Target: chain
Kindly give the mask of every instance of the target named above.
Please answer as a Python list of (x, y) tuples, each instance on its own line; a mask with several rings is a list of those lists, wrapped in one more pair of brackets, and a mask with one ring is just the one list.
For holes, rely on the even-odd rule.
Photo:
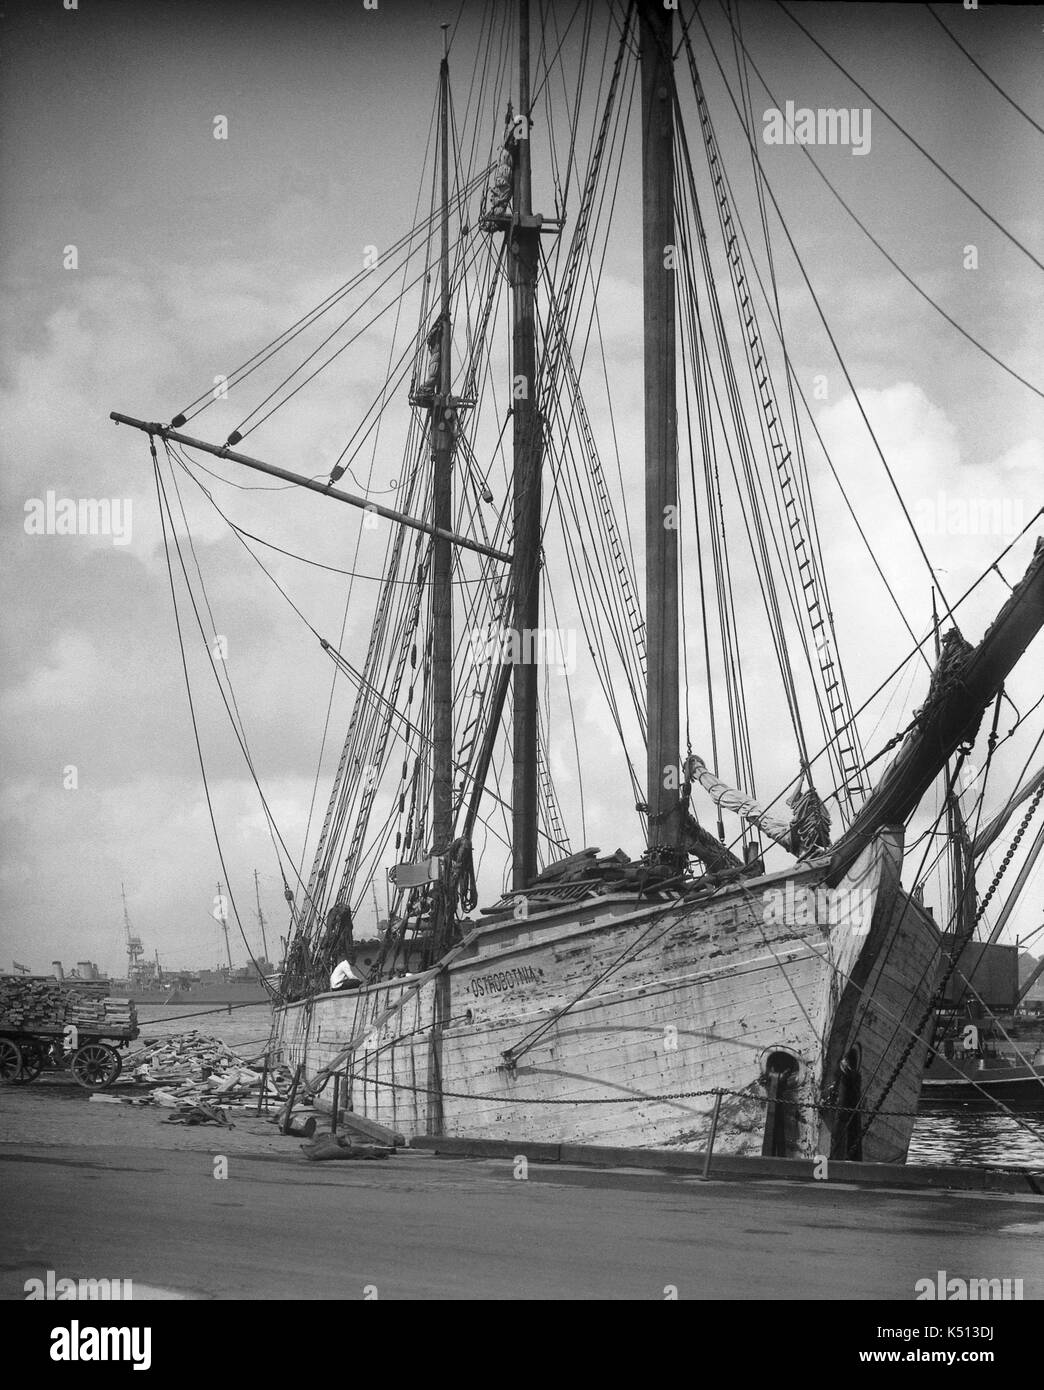
[(1044, 794), (1044, 783), (1035, 794), (1027, 810), (989, 887), (981, 901), (975, 917), (976, 926), (984, 913), (1015, 853)]
[[(730, 1097), (768, 1106), (770, 1098), (749, 1092), (723, 1088), (707, 1088), (658, 1095), (637, 1093), (621, 1096), (581, 1098), (563, 1097), (510, 1097), (512, 1104), (529, 1105), (607, 1105), (680, 1100), (710, 1097)], [(358, 1080), (364, 1085), (445, 1098), (503, 1103), (507, 1097), (500, 1095), (450, 1091), (390, 1081), (378, 1081), (361, 1073), (347, 1073), (348, 1080)], [(858, 1106), (842, 1106), (822, 1101), (805, 1101), (777, 1098), (775, 1104), (823, 1114), (875, 1116), (877, 1111)], [(885, 1114), (898, 1118), (915, 1118), (924, 1113), (919, 1111), (889, 1111)], [(1044, 1144), (1044, 1133), (1026, 1124), (1026, 1129)]]

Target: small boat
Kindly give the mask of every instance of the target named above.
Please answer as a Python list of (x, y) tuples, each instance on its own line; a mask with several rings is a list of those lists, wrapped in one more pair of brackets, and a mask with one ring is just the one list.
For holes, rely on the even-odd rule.
[(1044, 1105), (1044, 1046), (1030, 1042), (1022, 1045), (1017, 1053), (1001, 1050), (993, 1030), (988, 1024), (966, 1024), (959, 1040), (948, 1038), (929, 1054), (921, 1090), (921, 1103), (991, 1105), (997, 1101), (1025, 1105)]

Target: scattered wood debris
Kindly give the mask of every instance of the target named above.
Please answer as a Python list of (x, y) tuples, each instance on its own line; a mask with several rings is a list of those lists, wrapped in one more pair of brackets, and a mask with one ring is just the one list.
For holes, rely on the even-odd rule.
[[(218, 1038), (192, 1030), (144, 1043), (140, 1050), (125, 1058), (124, 1069), (134, 1080), (152, 1086), (150, 1101), (159, 1107), (182, 1110), (201, 1104), (209, 1104), (219, 1097), (222, 1107), (256, 1105), (261, 1094), (263, 1070), (242, 1057)], [(292, 1079), (289, 1069), (279, 1067), (270, 1071), (264, 1081), (264, 1100), (278, 1103), (284, 1101)]]
[(192, 1126), (212, 1123), (227, 1128), (234, 1128), (228, 1117), (227, 1111), (219, 1107), (202, 1102), (190, 1105), (181, 1106), (178, 1111), (165, 1117), (162, 1123), (169, 1124), (183, 1124)]

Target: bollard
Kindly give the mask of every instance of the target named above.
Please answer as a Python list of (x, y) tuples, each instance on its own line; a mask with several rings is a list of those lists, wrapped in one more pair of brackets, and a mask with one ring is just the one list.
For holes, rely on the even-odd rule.
[(330, 1128), (331, 1133), (336, 1133), (338, 1122), (338, 1117), (340, 1094), (340, 1077), (338, 1073), (333, 1076), (333, 1099)]
[(716, 1135), (723, 1092), (720, 1088), (715, 1090), (715, 1101), (711, 1121), (711, 1126), (707, 1146), (703, 1171), (701, 1180), (707, 1180), (710, 1172), (714, 1144)]

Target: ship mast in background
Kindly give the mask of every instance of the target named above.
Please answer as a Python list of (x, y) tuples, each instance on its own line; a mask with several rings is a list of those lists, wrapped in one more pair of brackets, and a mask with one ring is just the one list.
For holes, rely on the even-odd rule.
[(259, 892), (259, 880), (258, 871), (255, 867), (254, 873), (255, 889), (255, 894), (257, 906), (257, 914), (261, 934), (263, 959), (267, 964), (268, 960), (268, 954), (265, 930), (265, 923), (261, 906)]

